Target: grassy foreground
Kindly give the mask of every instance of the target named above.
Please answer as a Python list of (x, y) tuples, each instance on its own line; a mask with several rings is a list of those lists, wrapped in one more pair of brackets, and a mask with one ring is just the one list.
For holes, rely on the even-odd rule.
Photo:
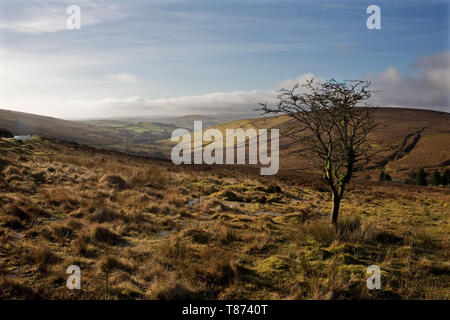
[[(449, 237), (450, 193), (448, 189), (359, 181), (353, 184), (342, 204), (341, 223), (338, 232), (329, 226), (330, 195), (320, 186), (305, 184), (303, 176), (282, 175), (265, 179), (246, 167), (207, 167), (191, 166), (177, 167), (167, 162), (151, 160), (35, 137), (30, 141), (0, 140), (0, 299), (9, 299), (320, 299), (448, 299), (450, 292)], [(381, 268), (382, 290), (367, 290), (365, 269), (370, 265), (377, 265)], [(81, 290), (67, 290), (66, 285), (66, 268), (73, 263), (81, 268)]]

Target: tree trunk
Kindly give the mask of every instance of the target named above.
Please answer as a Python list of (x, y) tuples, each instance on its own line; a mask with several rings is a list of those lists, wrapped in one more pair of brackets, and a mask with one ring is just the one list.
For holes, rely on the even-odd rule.
[(333, 226), (337, 228), (338, 221), (338, 217), (340, 204), (341, 199), (337, 193), (336, 195), (333, 191), (332, 197), (333, 201), (333, 205), (331, 215), (331, 222)]

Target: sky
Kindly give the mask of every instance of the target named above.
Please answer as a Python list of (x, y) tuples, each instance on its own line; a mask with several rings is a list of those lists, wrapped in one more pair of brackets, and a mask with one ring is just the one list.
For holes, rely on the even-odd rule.
[[(322, 80), (364, 79), (372, 81), (372, 88), (378, 92), (370, 101), (373, 105), (430, 109), (450, 112), (450, 82), (449, 1), (385, 0), (307, 0), (303, 1), (279, 0), (131, 0), (127, 1), (105, 0), (0, 0), (0, 108), (70, 119), (103, 118), (141, 116), (233, 113), (252, 114), (260, 102), (276, 103), (277, 89), (291, 87), (296, 83), (312, 77)], [(381, 29), (368, 29), (365, 22), (371, 14), (366, 12), (368, 5), (379, 5), (381, 12)], [(71, 5), (79, 6), (81, 14), (81, 29), (67, 29), (67, 8)]]

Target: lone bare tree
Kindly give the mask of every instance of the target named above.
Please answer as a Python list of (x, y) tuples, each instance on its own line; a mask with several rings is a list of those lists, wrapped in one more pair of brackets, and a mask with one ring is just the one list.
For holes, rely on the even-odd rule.
[[(362, 168), (369, 162), (372, 155), (367, 139), (369, 133), (375, 126), (372, 118), (373, 108), (367, 105), (366, 100), (371, 96), (372, 92), (369, 88), (370, 82), (358, 80), (340, 82), (332, 80), (321, 83), (317, 83), (311, 78), (302, 85), (297, 84), (291, 90), (281, 89), (278, 97), (279, 101), (276, 106), (271, 107), (266, 103), (261, 103), (262, 109), (265, 113), (284, 113), (298, 121), (301, 133), (300, 137), (302, 144), (301, 155), (311, 160), (319, 160), (325, 182), (329, 185), (332, 195), (333, 204), (331, 215), (331, 223), (337, 228), (340, 204), (344, 194), (345, 187), (349, 182), (354, 172)], [(359, 106), (359, 102), (364, 102), (364, 106)]]

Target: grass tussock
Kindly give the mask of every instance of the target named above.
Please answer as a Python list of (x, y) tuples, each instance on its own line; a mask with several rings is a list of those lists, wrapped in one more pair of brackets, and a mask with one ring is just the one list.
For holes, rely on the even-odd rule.
[(75, 208), (79, 205), (81, 201), (79, 197), (75, 196), (72, 191), (67, 188), (56, 188), (54, 189), (46, 189), (42, 191), (42, 198), (49, 203), (55, 206), (63, 206), (67, 210)]
[(164, 256), (173, 259), (177, 260), (178, 259), (183, 259), (189, 256), (190, 250), (190, 249), (187, 242), (183, 237), (177, 236), (169, 240), (163, 242), (160, 247), (160, 253)]
[(1, 295), (3, 299), (11, 300), (22, 299), (20, 300), (40, 299), (39, 294), (29, 286), (22, 281), (15, 279), (10, 279), (3, 276), (0, 280)]
[(106, 244), (112, 245), (112, 246), (120, 244), (123, 240), (118, 234), (112, 231), (107, 227), (102, 225), (94, 225), (92, 228), (92, 237), (95, 241)]
[(195, 300), (200, 298), (199, 294), (194, 291), (180, 281), (172, 279), (172, 280), (157, 282), (152, 284), (149, 290), (148, 297), (149, 299), (166, 300)]
[[(351, 186), (343, 201), (338, 228), (332, 227), (326, 214), (330, 209), (330, 194), (311, 176), (293, 175), (264, 178), (243, 167), (206, 169), (199, 166), (173, 166), (167, 163), (39, 138), (21, 144), (0, 138), (0, 146), (8, 151), (1, 156), (0, 193), (0, 255), (1, 259), (0, 299), (293, 299), (445, 299), (449, 295), (450, 280), (448, 260), (448, 227), (450, 196), (445, 189), (378, 184), (365, 181)], [(66, 268), (73, 263), (82, 269), (83, 290), (76, 292), (65, 290)], [(374, 263), (382, 269), (382, 289), (375, 291), (366, 289), (366, 268)]]
[(99, 206), (101, 207), (96, 208), (94, 212), (89, 217), (90, 221), (100, 223), (109, 222), (114, 221), (120, 218), (120, 215), (116, 213), (116, 211), (110, 208), (103, 206)]
[(109, 255), (102, 258), (102, 259), (99, 264), (99, 267), (102, 272), (106, 273), (110, 273), (116, 270), (119, 270), (127, 272), (132, 272), (133, 269), (134, 271), (134, 267), (128, 263), (114, 256)]
[(99, 182), (110, 188), (120, 191), (125, 189), (129, 186), (128, 185), (122, 176), (118, 175), (114, 175), (108, 174), (102, 177)]
[(54, 264), (58, 263), (61, 259), (59, 257), (55, 255), (49, 246), (45, 246), (41, 247), (37, 247), (33, 249), (30, 253), (29, 258), (35, 265), (37, 265), (38, 270), (43, 273), (47, 273), (49, 271), (49, 267)]

